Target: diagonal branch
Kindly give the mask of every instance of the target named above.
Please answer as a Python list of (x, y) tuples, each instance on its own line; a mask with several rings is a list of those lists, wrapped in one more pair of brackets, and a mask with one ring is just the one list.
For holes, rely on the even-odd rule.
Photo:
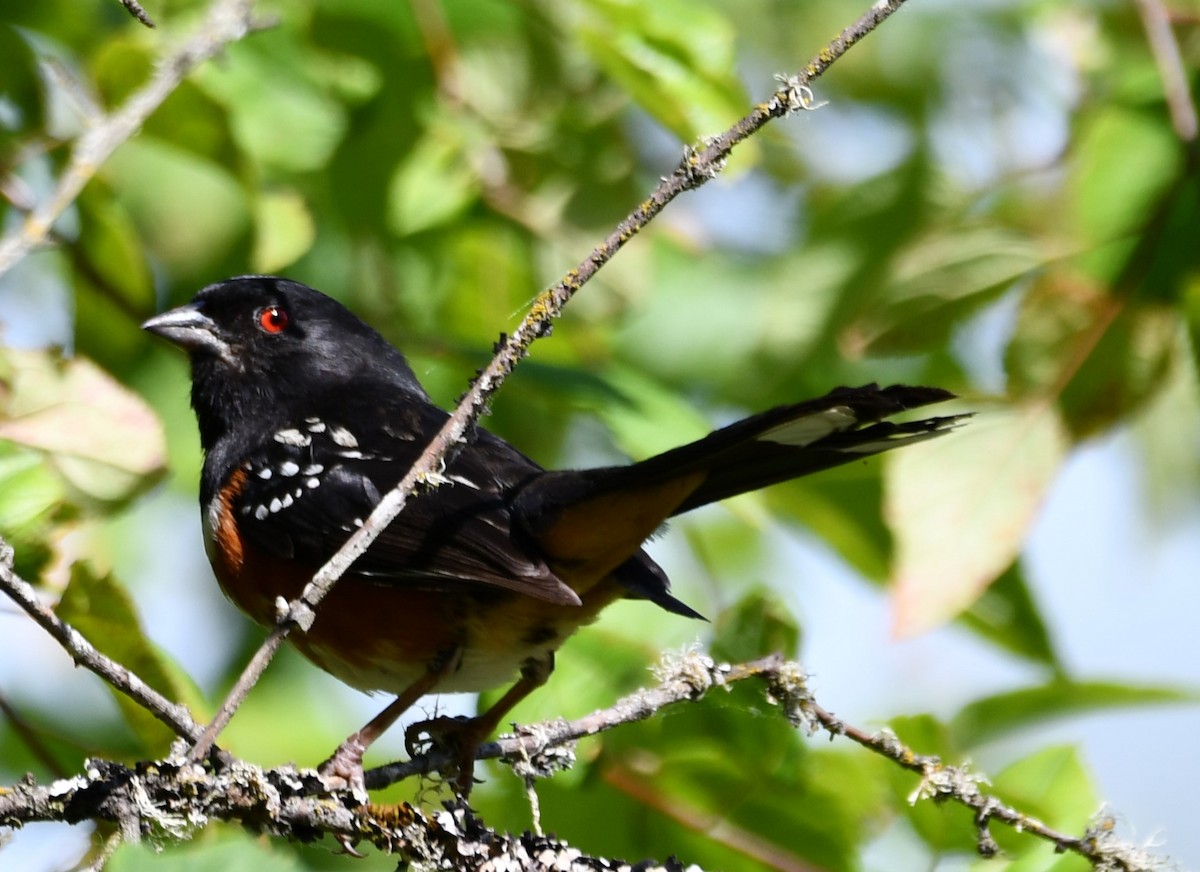
[(1156, 65), (1162, 78), (1165, 97), (1176, 134), (1185, 144), (1196, 141), (1198, 130), (1197, 114), (1189, 83), (1189, 76), (1180, 53), (1179, 47), (1171, 28), (1170, 18), (1162, 0), (1134, 0)]
[(181, 737), (194, 741), (201, 733), (200, 727), (194, 722), (185, 706), (173, 702), (160, 694), (129, 669), (103, 655), (73, 627), (60, 619), (51, 608), (40, 601), (34, 588), (13, 571), (13, 548), (0, 537), (0, 589), (24, 610), (63, 647), (77, 665), (83, 666), (132, 699)]
[(161, 59), (151, 80), (127, 99), (121, 108), (101, 118), (76, 141), (70, 159), (55, 188), (45, 200), (36, 206), (20, 225), (0, 241), (0, 276), (6, 272), (28, 253), (46, 242), (54, 223), (74, 201), (98, 170), (117, 148), (137, 132), (147, 119), (191, 71), (258, 26), (253, 17), (253, 0), (216, 0), (196, 33), (186, 43)]
[[(128, 838), (182, 839), (214, 819), (239, 822), (252, 831), (307, 840), (327, 833), (349, 844), (367, 841), (408, 861), (444, 868), (475, 868), (480, 857), (488, 857), (496, 868), (598, 869), (618, 867), (614, 861), (586, 856), (557, 839), (526, 835), (517, 837), (492, 831), (462, 803), (447, 805), (447, 811), (430, 815), (410, 806), (361, 805), (349, 790), (329, 791), (315, 771), (283, 767), (267, 771), (238, 760), (216, 770), (176, 758), (129, 767), (105, 761), (88, 761), (86, 774), (40, 786), (29, 779), (0, 791), (0, 827), (43, 821), (109, 820)], [(659, 667), (656, 684), (627, 696), (610, 707), (571, 722), (559, 720), (528, 726), (481, 749), (480, 757), (502, 757), (527, 778), (547, 775), (572, 763), (574, 741), (652, 716), (668, 706), (698, 701), (710, 691), (748, 680), (762, 682), (765, 700), (796, 728), (843, 736), (921, 776), (911, 801), (955, 802), (975, 812), (978, 852), (988, 856), (997, 848), (987, 828), (996, 820), (1087, 859), (1095, 869), (1136, 872), (1161, 868), (1161, 860), (1115, 838), (1111, 816), (1099, 816), (1080, 837), (1057, 831), (981, 790), (984, 776), (909, 749), (889, 730), (871, 733), (843, 722), (814, 701), (801, 666), (776, 655), (741, 664), (718, 663), (702, 653), (688, 653), (671, 659)]]
[(315, 575), (296, 601), (292, 601), (238, 680), (192, 753), (192, 759), (202, 759), (294, 627), (306, 631), (312, 624), (317, 606), (351, 565), (404, 508), (410, 496), (421, 486), (429, 486), (456, 446), (463, 441), (491, 397), (537, 339), (549, 334), (553, 322), (573, 296), (628, 242), (681, 193), (699, 187), (720, 174), (732, 149), (773, 120), (813, 106), (808, 83), (821, 75), (847, 51), (903, 5), (904, 0), (879, 0), (856, 22), (841, 32), (796, 75), (781, 78), (781, 85), (772, 96), (722, 134), (685, 149), (684, 158), (670, 176), (664, 177), (654, 191), (629, 215), (584, 260), (550, 288), (540, 293), (519, 326), (506, 338), (488, 366), (481, 371), (449, 419), (398, 485), (383, 498), (363, 525)]

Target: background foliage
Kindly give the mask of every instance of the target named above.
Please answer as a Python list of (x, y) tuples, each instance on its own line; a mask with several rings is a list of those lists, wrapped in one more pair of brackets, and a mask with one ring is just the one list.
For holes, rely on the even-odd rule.
[[(676, 204), (588, 287), (496, 400), (487, 424), (546, 465), (590, 464), (651, 455), (743, 413), (854, 382), (907, 380), (953, 387), (980, 416), (964, 433), (903, 455), (779, 487), (680, 522), (659, 549), (683, 597), (714, 620), (700, 627), (629, 604), (567, 646), (552, 684), (519, 709), (518, 719), (581, 714), (640, 684), (657, 652), (697, 639), (727, 658), (795, 648), (821, 674), (796, 615), (799, 565), (891, 587), (892, 628), (907, 636), (954, 621), (956, 644), (984, 651), (1005, 677), (951, 701), (923, 696), (860, 710), (925, 752), (987, 760), (996, 791), (1065, 831), (1080, 832), (1105, 795), (1076, 747), (1037, 733), (1056, 716), (1195, 698), (1170, 668), (1112, 680), (1063, 657), (1045, 604), (1068, 578), (1029, 578), (1021, 547), (1063, 465), (1119, 432), (1144, 531), (1195, 529), (1200, 437), (1195, 372), (1199, 310), (1196, 153), (1173, 129), (1157, 67), (1135, 8), (1122, 3), (913, 1), (820, 81), (821, 111), (775, 124), (737, 153), (725, 178)], [(103, 168), (56, 228), (54, 243), (0, 278), (0, 532), (17, 547), (18, 566), (100, 647), (206, 715), (260, 635), (220, 601), (204, 567), (193, 501), (200, 462), (181, 357), (138, 332), (140, 320), (230, 274), (279, 271), (335, 294), (404, 348), (433, 396), (449, 405), (535, 292), (566, 271), (678, 161), (683, 143), (727, 127), (857, 13), (844, 3), (770, 0), (279, 1), (275, 27), (248, 37), (189, 78)], [(737, 693), (581, 745), (581, 765), (539, 788), (546, 827), (590, 852), (635, 858), (673, 854), (711, 868), (922, 868), (969, 865), (974, 839), (966, 813), (907, 801), (915, 780), (856, 750), (808, 743), (776, 719), (747, 717)], [(204, 11), (204, 3), (169, 0), (146, 5), (161, 29), (142, 29), (113, 1), (0, 3), (0, 213), (7, 231), (48, 191), (76, 135), (131, 93)], [(16, 615), (4, 612), (0, 781), (77, 770), (86, 755), (138, 759), (163, 754), (170, 737), (155, 723), (113, 701)], [(316, 762), (373, 707), (292, 657), (282, 657), (235, 720), (225, 742), (255, 762)], [(215, 827), (165, 856), (123, 849), (110, 868), (331, 868), (349, 862), (326, 847), (267, 846)], [(28, 833), (0, 850), (33, 868), (61, 866), (86, 850), (86, 832)], [(525, 829), (530, 815), (517, 780), (490, 767), (475, 799), (490, 824)], [(885, 625), (843, 627), (836, 656), (868, 675), (880, 666), (862, 651), (889, 651)], [(1005, 866), (1036, 869), (1081, 867), (1025, 837), (1004, 833)], [(1194, 1), (1171, 4), (1187, 75), (1194, 80), (1200, 38)], [(1103, 555), (1113, 544), (1084, 529), (1061, 545)], [(1111, 645), (1151, 645), (1156, 628), (1124, 627)], [(798, 561), (786, 535), (822, 557)], [(1194, 604), (1194, 576), (1171, 581)], [(1165, 785), (1173, 773), (1145, 771), (1146, 785)], [(913, 683), (939, 683), (936, 660)], [(829, 620), (809, 603), (802, 624)], [(378, 855), (358, 868), (391, 868)]]

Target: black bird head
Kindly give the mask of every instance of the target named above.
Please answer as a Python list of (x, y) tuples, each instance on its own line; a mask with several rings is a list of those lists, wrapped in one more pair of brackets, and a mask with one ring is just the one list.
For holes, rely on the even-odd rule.
[(325, 397), (312, 395), (315, 389), (334, 398), (347, 392), (385, 396), (400, 392), (423, 399), (428, 398), (398, 349), (334, 299), (300, 283), (272, 276), (240, 276), (203, 288), (189, 304), (161, 313), (141, 326), (188, 351), (192, 367), (192, 403), (200, 424), (202, 446), (209, 452), (223, 434), (246, 426), (266, 430), (279, 426), (304, 411), (322, 405)]

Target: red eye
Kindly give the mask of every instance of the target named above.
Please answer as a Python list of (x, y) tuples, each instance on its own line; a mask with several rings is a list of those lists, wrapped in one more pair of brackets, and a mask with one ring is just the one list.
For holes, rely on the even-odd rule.
[(270, 334), (280, 334), (288, 327), (289, 317), (286, 311), (278, 306), (270, 306), (258, 311), (258, 324), (263, 331)]

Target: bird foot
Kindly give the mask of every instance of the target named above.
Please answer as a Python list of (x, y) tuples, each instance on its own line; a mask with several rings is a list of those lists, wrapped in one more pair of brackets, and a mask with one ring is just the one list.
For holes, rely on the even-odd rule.
[(327, 788), (331, 790), (349, 789), (356, 799), (365, 803), (368, 799), (365, 783), (362, 759), (366, 749), (359, 743), (349, 739), (339, 746), (331, 756), (318, 767), (318, 774)]
[(406, 747), (411, 757), (439, 752), (450, 756), (456, 776), (453, 783), (457, 792), (464, 798), (468, 797), (471, 789), (476, 782), (473, 775), (475, 758), (479, 747), (487, 738), (491, 731), (491, 726), (480, 718), (442, 716), (410, 725), (405, 732)]

